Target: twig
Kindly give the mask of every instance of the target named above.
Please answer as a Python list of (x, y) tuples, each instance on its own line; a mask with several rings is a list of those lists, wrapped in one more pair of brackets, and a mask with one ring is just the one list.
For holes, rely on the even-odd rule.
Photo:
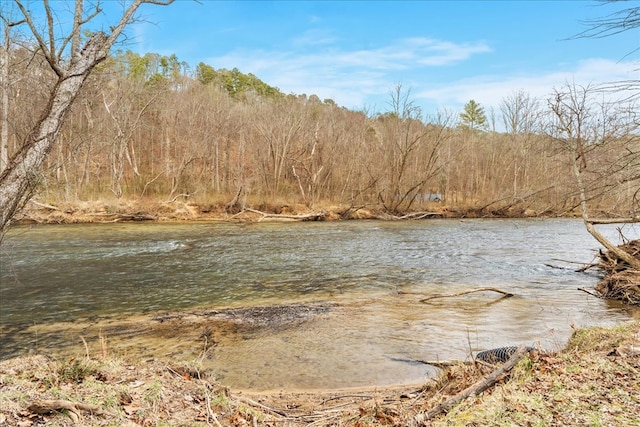
[(181, 378), (184, 378), (184, 375), (181, 374), (169, 366), (167, 364), (166, 369), (177, 376)]
[[(572, 264), (585, 265), (585, 263), (581, 262), (574, 261), (561, 259), (559, 258), (552, 258), (553, 261), (558, 261), (563, 262), (568, 264)], [(545, 265), (547, 265), (546, 263)]]
[(597, 298), (602, 298), (601, 296), (595, 293), (584, 288), (577, 288), (577, 289)]
[(331, 423), (328, 422), (331, 420), (340, 418), (339, 414), (336, 415), (328, 416), (324, 416), (321, 418), (308, 424), (307, 427), (311, 427), (315, 425), (335, 425)]
[(358, 398), (369, 399), (373, 398), (369, 395), (353, 394), (347, 394), (343, 395), (340, 395), (325, 399), (319, 405), (323, 405), (333, 400), (338, 400), (344, 398)]
[(90, 355), (88, 345), (86, 341), (83, 336), (80, 336), (81, 339), (84, 345), (86, 354), (86, 358), (89, 359), (90, 357)]
[(478, 395), (491, 387), (503, 378), (520, 360), (528, 351), (527, 346), (521, 345), (505, 364), (495, 370), (484, 379), (472, 385), (446, 401), (429, 411), (420, 413), (415, 416), (414, 420), (417, 425), (423, 426), (427, 426), (427, 421), (447, 411), (457, 404), (469, 397)]
[(209, 395), (208, 391), (205, 392), (206, 400), (206, 406), (209, 417), (215, 422), (216, 426), (221, 427), (222, 427), (211, 407), (211, 404)]
[(260, 408), (272, 413), (279, 415), (283, 417), (287, 417), (289, 416), (285, 413), (281, 411), (274, 409), (273, 409), (262, 404), (254, 401), (248, 398), (243, 397), (239, 396), (235, 396), (235, 400), (236, 399), (241, 402)]
[(471, 365), (475, 362), (471, 362), (456, 360), (430, 361), (414, 359), (402, 358), (391, 357), (390, 360), (415, 364), (424, 364), (433, 366), (438, 367), (448, 367), (462, 365)]
[(489, 287), (477, 288), (479, 289), (468, 290), (452, 294), (438, 295), (431, 296), (420, 300), (421, 303), (424, 303), (430, 300), (440, 298), (456, 297), (472, 293), (488, 291), (499, 293), (504, 295), (504, 297), (510, 297), (514, 295), (514, 294), (495, 288)]

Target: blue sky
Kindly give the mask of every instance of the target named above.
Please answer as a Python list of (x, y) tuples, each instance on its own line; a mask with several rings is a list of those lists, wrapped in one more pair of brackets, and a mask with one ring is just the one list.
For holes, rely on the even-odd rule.
[[(321, 99), (331, 98), (344, 107), (377, 111), (388, 109), (389, 93), (398, 82), (411, 90), (412, 99), (429, 115), (439, 108), (458, 110), (472, 98), (486, 108), (497, 108), (502, 99), (521, 89), (542, 98), (567, 81), (583, 85), (622, 79), (640, 79), (640, 42), (640, 29), (603, 39), (568, 39), (585, 28), (581, 21), (600, 17), (634, 4), (609, 5), (594, 1), (250, 1), (177, 0), (168, 7), (143, 5), (139, 11), (145, 20), (130, 27), (128, 44), (119, 47), (143, 53), (175, 54), (194, 68), (201, 61), (217, 68), (237, 68), (245, 73), (253, 73), (267, 83), (279, 87), (284, 93), (317, 94)], [(118, 16), (118, 2), (106, 0), (107, 21)]]

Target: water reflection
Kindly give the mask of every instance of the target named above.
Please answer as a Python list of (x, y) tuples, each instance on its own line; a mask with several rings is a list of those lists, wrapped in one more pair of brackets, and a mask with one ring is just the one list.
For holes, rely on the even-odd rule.
[[(327, 301), (337, 304), (336, 308), (282, 329), (261, 325), (247, 329), (236, 327), (217, 334), (217, 345), (206, 354), (205, 363), (225, 383), (236, 388), (269, 389), (285, 387), (310, 388), (385, 385), (419, 381), (431, 373), (429, 366), (398, 362), (399, 358), (428, 360), (466, 357), (472, 351), (524, 342), (554, 349), (564, 344), (574, 325), (610, 324), (634, 316), (627, 308), (597, 299), (576, 289), (594, 287), (596, 276), (571, 271), (574, 266), (560, 260), (589, 263), (597, 246), (578, 220), (433, 220), (410, 222), (367, 222), (260, 224), (133, 224), (52, 226), (12, 229), (3, 242), (0, 267), (1, 357), (7, 357), (34, 349), (52, 351), (64, 344), (82, 350), (79, 336), (95, 338), (100, 331), (107, 333), (113, 348), (125, 352), (192, 358), (201, 356), (203, 330), (212, 326), (207, 319), (185, 324), (176, 333), (168, 324), (148, 321), (162, 311), (193, 311), (224, 307), (261, 306)], [(137, 316), (150, 313), (138, 323), (120, 323), (110, 328), (96, 319), (94, 327), (75, 330), (71, 324), (58, 323), (99, 316)], [(426, 295), (447, 294), (482, 286), (498, 287), (516, 295), (504, 300), (494, 293), (482, 293), (420, 302)], [(614, 226), (604, 229), (609, 238), (618, 236)], [(630, 238), (639, 235), (635, 228), (624, 229)]]

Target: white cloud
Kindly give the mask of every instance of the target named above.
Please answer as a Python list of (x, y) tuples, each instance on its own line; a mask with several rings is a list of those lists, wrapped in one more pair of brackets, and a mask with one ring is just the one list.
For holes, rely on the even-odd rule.
[(482, 42), (456, 44), (456, 43), (424, 38), (418, 38), (414, 39), (409, 39), (422, 49), (419, 50), (425, 55), (417, 60), (419, 64), (427, 66), (443, 66), (459, 62), (467, 59), (475, 54), (488, 53), (492, 51), (486, 43)]
[[(472, 98), (487, 108), (498, 108), (501, 101), (520, 89), (535, 97), (546, 98), (555, 87), (560, 87), (568, 82), (585, 85), (621, 80), (640, 79), (637, 63), (597, 58), (586, 59), (574, 64), (557, 64), (556, 69), (540, 72), (533, 68), (508, 71), (503, 74), (472, 74), (482, 70), (477, 61), (472, 65), (466, 62), (493, 51), (486, 42), (480, 41), (458, 43), (428, 38), (405, 38), (386, 45), (348, 50), (329, 32), (312, 30), (291, 41), (289, 48), (278, 50), (239, 49), (222, 56), (208, 58), (205, 62), (217, 68), (237, 68), (246, 73), (252, 73), (269, 84), (279, 87), (284, 93), (315, 94), (322, 98), (333, 98), (338, 104), (351, 108), (359, 108), (371, 104), (383, 106), (391, 88), (399, 81), (412, 90), (412, 95), (427, 113), (441, 107), (458, 110)], [(427, 83), (435, 78), (441, 82), (438, 87), (429, 87)], [(490, 57), (494, 63), (501, 62), (496, 53)], [(510, 66), (507, 60), (502, 63), (502, 69)], [(455, 76), (446, 81), (447, 75)]]
[(305, 32), (300, 36), (295, 38), (290, 42), (296, 47), (301, 47), (318, 46), (329, 45), (334, 43), (338, 40), (332, 33), (331, 31), (318, 29), (312, 29)]
[[(246, 73), (251, 72), (269, 84), (277, 86), (285, 93), (308, 94), (316, 94), (321, 98), (333, 98), (338, 104), (350, 107), (363, 107), (369, 95), (386, 95), (393, 84), (398, 80), (397, 73), (402, 72), (407, 73), (432, 67), (439, 67), (461, 62), (478, 54), (490, 52), (490, 48), (484, 42), (464, 43), (459, 44), (445, 41), (423, 38), (407, 38), (388, 45), (367, 49), (347, 50), (335, 47), (336, 40), (328, 33), (308, 32), (293, 40), (293, 49), (288, 51), (238, 50), (222, 56), (208, 58), (205, 62), (217, 68), (237, 68)], [(309, 53), (310, 47), (316, 50)]]
[(639, 64), (632, 62), (621, 62), (598, 58), (593, 58), (578, 62), (575, 67), (541, 73), (515, 73), (511, 75), (485, 75), (462, 79), (434, 89), (424, 89), (413, 92), (417, 99), (436, 105), (460, 107), (473, 98), (484, 106), (497, 108), (502, 100), (506, 97), (521, 89), (533, 97), (544, 98), (548, 97), (554, 88), (559, 88), (568, 83), (584, 86), (595, 85), (608, 82), (635, 79), (640, 79)]

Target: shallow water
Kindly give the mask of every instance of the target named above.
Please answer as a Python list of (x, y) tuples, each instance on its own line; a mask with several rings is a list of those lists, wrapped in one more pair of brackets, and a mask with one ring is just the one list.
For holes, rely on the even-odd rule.
[[(578, 265), (565, 262), (590, 263), (598, 245), (577, 220), (433, 220), (398, 222), (364, 221), (340, 222), (234, 224), (225, 223), (76, 225), (17, 227), (9, 231), (0, 247), (0, 327), (2, 332), (0, 356), (4, 358), (47, 346), (47, 352), (66, 345), (82, 346), (78, 337), (61, 334), (57, 342), (44, 342), (33, 330), (65, 328), (63, 322), (102, 316), (154, 314), (170, 311), (322, 301), (337, 303), (337, 308), (279, 328), (264, 324), (224, 335), (203, 361), (221, 381), (232, 387), (256, 390), (286, 388), (312, 389), (417, 383), (433, 372), (428, 366), (398, 360), (405, 359), (429, 360), (467, 357), (472, 352), (497, 346), (539, 342), (544, 348), (555, 349), (565, 344), (572, 326), (607, 325), (639, 315), (635, 311), (593, 297), (577, 289), (594, 287), (597, 276), (572, 271)], [(502, 300), (498, 294), (490, 292), (419, 302), (429, 295), (453, 293), (483, 286), (497, 287), (516, 295)], [(174, 350), (180, 343), (146, 343), (143, 351), (155, 356), (184, 354)], [(123, 330), (127, 345), (136, 349), (136, 336)], [(640, 228), (627, 227), (622, 231), (630, 238), (638, 238)], [(605, 234), (617, 241), (618, 231), (612, 226), (603, 228)], [(188, 343), (196, 355), (201, 342), (191, 338)]]

